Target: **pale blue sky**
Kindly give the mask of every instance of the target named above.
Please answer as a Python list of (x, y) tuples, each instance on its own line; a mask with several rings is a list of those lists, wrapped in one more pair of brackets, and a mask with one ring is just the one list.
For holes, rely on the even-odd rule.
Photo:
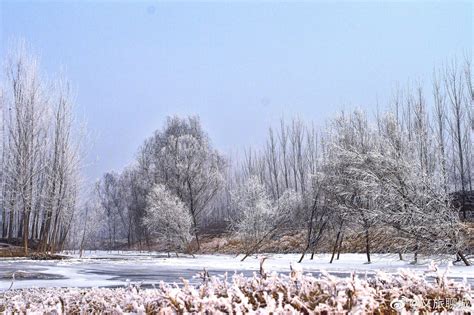
[(127, 2), (0, 2), (1, 19), (0, 53), (4, 55), (8, 40), (25, 38), (40, 55), (44, 70), (51, 74), (63, 67), (76, 88), (78, 111), (86, 121), (95, 138), (86, 170), (89, 181), (112, 169), (118, 170), (132, 161), (139, 145), (156, 129), (161, 127), (167, 114), (198, 114), (217, 148), (226, 153), (263, 143), (269, 124), (276, 124), (280, 116), (291, 117), (296, 115), (321, 124), (338, 109), (358, 106), (374, 111), (376, 100), (385, 105), (397, 83), (406, 84), (408, 80), (421, 79), (428, 85), (433, 67), (452, 57), (473, 53), (473, 6), (471, 2), (394, 2), (390, 3), (322, 2), (289, 3), (275, 2), (151, 2), (133, 3)]

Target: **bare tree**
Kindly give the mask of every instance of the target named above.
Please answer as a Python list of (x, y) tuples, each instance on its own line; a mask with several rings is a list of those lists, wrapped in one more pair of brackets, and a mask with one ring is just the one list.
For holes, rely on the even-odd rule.
[(73, 104), (68, 82), (61, 78), (50, 82), (41, 76), (36, 58), (28, 52), (26, 44), (20, 42), (7, 58), (5, 79), (2, 92), (2, 168), (2, 234), (11, 240), (16, 237), (22, 238), (25, 256), (28, 252), (30, 239), (40, 240), (42, 249), (60, 249), (66, 240), (75, 208), (79, 186), (80, 150), (80, 142), (76, 138), (72, 108)]
[[(8, 173), (10, 180), (10, 188), (14, 190), (10, 198), (12, 210), (18, 205), (22, 222), (18, 229), (18, 235), (22, 237), (25, 254), (28, 254), (28, 246), (30, 219), (35, 200), (39, 174), (43, 167), (40, 163), (44, 150), (47, 131), (46, 119), (47, 115), (47, 100), (39, 77), (36, 59), (27, 53), (25, 46), (19, 46), (18, 50), (9, 57), (7, 68), (7, 76), (8, 98), (6, 99), (9, 115), (7, 123), (9, 160)], [(13, 228), (13, 222), (10, 223)]]
[[(445, 80), (444, 78), (445, 87), (449, 102), (449, 107), (451, 111), (448, 121), (449, 123), (451, 140), (453, 144), (453, 150), (455, 170), (456, 172), (455, 176), (459, 176), (459, 180), (460, 188), (463, 198), (465, 194), (467, 182), (466, 167), (465, 163), (466, 163), (465, 141), (470, 139), (465, 134), (466, 130), (465, 125), (467, 117), (464, 104), (464, 86), (462, 73), (458, 68), (457, 64), (453, 61), (451, 65), (445, 69)], [(466, 213), (464, 209), (463, 214), (463, 218), (466, 219)], [(462, 202), (464, 205), (464, 198)]]

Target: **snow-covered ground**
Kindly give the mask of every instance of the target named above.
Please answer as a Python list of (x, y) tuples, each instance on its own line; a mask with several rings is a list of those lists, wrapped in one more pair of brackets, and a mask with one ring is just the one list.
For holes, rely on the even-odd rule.
[[(226, 255), (198, 255), (194, 258), (184, 255), (168, 257), (165, 253), (152, 252), (148, 253), (132, 252), (86, 252), (82, 259), (76, 255), (68, 254), (72, 259), (57, 261), (36, 261), (24, 259), (0, 259), (0, 290), (7, 290), (12, 284), (12, 273), (17, 273), (12, 288), (47, 287), (76, 287), (121, 286), (126, 285), (128, 281), (135, 283), (143, 282), (146, 287), (161, 281), (179, 283), (181, 278), (190, 279), (205, 268), (212, 275), (237, 272), (250, 275), (259, 269), (259, 258), (254, 256), (247, 258), (244, 262), (240, 261), (241, 257)], [(379, 270), (394, 274), (401, 268), (407, 268), (417, 272), (422, 273), (426, 271), (431, 260), (426, 258), (416, 265), (410, 264), (411, 257), (406, 256), (404, 261), (399, 261), (398, 255), (372, 254), (372, 264), (366, 264), (366, 256), (362, 254), (344, 254), (337, 260), (329, 264), (330, 254), (322, 254), (315, 256), (314, 260), (309, 260), (309, 256), (300, 264), (304, 272), (318, 275), (322, 269), (338, 276), (346, 276), (353, 272), (363, 276), (372, 276)], [(286, 273), (290, 273), (290, 265), (296, 265), (301, 255), (295, 254), (268, 254), (264, 266), (265, 270)], [(461, 265), (449, 266), (448, 276), (457, 281), (467, 280), (474, 288), (474, 266), (468, 267)], [(438, 263), (441, 269), (447, 269), (448, 261), (442, 261)]]

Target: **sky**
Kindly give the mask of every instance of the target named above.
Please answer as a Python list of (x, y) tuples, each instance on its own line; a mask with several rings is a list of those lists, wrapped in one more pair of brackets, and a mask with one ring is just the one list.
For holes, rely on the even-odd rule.
[(233, 154), (251, 146), (256, 147), (264, 143), (269, 125), (277, 125), (281, 116), (288, 120), (295, 116), (321, 126), (339, 110), (359, 107), (374, 113), (377, 104), (382, 107), (388, 104), (395, 88), (416, 80), (429, 87), (432, 69), (453, 58), (473, 54), (473, 2), (312, 2), (291, 3), (266, 1), (178, 2), (92, 2), (0, 1), (0, 55), (2, 59), (13, 41), (20, 39), (26, 40), (40, 59), (43, 72), (50, 76), (60, 72), (65, 73), (75, 89), (78, 119), (87, 122), (88, 138), (85, 171), (87, 181), (94, 181), (107, 171), (119, 171), (133, 161), (141, 143), (157, 129), (161, 128), (169, 115), (199, 115), (216, 148), (226, 154)]

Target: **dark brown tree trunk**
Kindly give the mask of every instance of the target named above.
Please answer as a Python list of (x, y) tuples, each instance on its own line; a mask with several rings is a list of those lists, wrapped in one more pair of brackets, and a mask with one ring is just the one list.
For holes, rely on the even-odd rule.
[(471, 264), (464, 255), (461, 251), (457, 251), (459, 252), (457, 253), (461, 259), (465, 264), (467, 266), (471, 266)]
[(195, 235), (197, 246), (197, 250), (200, 250), (200, 243), (197, 229), (195, 229)]
[(336, 237), (336, 240), (333, 247), (332, 255), (330, 261), (331, 265), (333, 261), (336, 253), (337, 248), (339, 243), (339, 239), (340, 237), (341, 231), (339, 230)]
[(344, 234), (342, 233), (339, 244), (337, 253), (336, 260), (339, 260), (341, 251), (342, 249), (342, 245), (344, 237)]
[(6, 230), (7, 225), (6, 218), (6, 209), (7, 208), (3, 207), (2, 212), (2, 238), (4, 238), (5, 237), (7, 233), (7, 228)]
[(310, 260), (313, 260), (314, 259), (315, 251), (316, 247), (314, 246), (312, 246), (312, 251), (311, 255)]
[(365, 231), (366, 247), (366, 252), (368, 263), (371, 263), (370, 254), (370, 239), (369, 230), (368, 227)]
[(12, 206), (10, 210), (10, 217), (8, 229), (8, 239), (11, 241), (13, 237), (13, 229), (14, 217), (13, 204), (10, 206)]
[(24, 253), (26, 257), (28, 254), (28, 246), (29, 228), (29, 221), (30, 213), (28, 209), (27, 211), (24, 215), (24, 219), (23, 226), (24, 224), (23, 231), (23, 239)]
[(247, 251), (241, 261), (243, 261), (249, 256), (259, 249), (263, 242), (268, 238), (270, 238), (275, 231), (277, 231), (277, 228), (274, 228), (269, 231), (253, 246)]
[(301, 256), (298, 262), (299, 263), (301, 263), (304, 258), (305, 255), (310, 246), (310, 245), (308, 242), (304, 250), (303, 251)]
[(311, 245), (313, 230), (313, 222), (316, 208), (317, 200), (317, 195), (316, 197), (312, 208), (310, 220), (308, 224), (307, 244), (302, 254), (298, 263), (301, 263), (307, 251)]
[(418, 247), (419, 249), (418, 240), (415, 246), (414, 255), (414, 262), (412, 262), (416, 264), (418, 261)]

